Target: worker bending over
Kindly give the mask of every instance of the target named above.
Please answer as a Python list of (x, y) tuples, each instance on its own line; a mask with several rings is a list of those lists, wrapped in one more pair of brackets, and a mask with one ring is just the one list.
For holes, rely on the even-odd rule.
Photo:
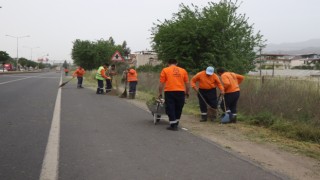
[(105, 72), (109, 65), (106, 62), (105, 64), (99, 67), (96, 74), (95, 78), (97, 79), (98, 87), (96, 93), (97, 94), (104, 94), (103, 88), (104, 86), (104, 82), (103, 84), (104, 79), (109, 79), (111, 78), (107, 76)]
[[(216, 112), (218, 102), (217, 95), (216, 87), (220, 88), (220, 93), (224, 95), (224, 88), (221, 83), (218, 76), (214, 73), (214, 69), (211, 65), (204, 70), (196, 74), (191, 80), (191, 87), (197, 92), (200, 108), (201, 114), (201, 118), (200, 122), (204, 122), (207, 121), (207, 112), (208, 110), (207, 105), (211, 106), (208, 108), (213, 108), (212, 111), (214, 111), (215, 115), (214, 114), (211, 118), (212, 122), (216, 117)], [(198, 88), (196, 84), (198, 81)]]
[[(225, 72), (227, 71), (223, 68), (219, 68), (218, 67), (217, 72), (221, 77), (222, 83), (224, 87), (225, 91), (225, 96), (224, 94), (225, 100), (226, 112), (224, 113), (228, 113), (230, 118), (230, 122), (232, 123), (236, 123), (237, 121), (237, 103), (240, 96), (240, 89), (239, 84), (244, 80), (244, 76), (231, 72)], [(224, 107), (223, 103), (220, 107)]]

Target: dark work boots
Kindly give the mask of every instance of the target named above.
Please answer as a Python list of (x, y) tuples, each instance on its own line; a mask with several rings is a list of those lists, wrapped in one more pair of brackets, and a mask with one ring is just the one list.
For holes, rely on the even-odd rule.
[(201, 115), (201, 119), (200, 122), (206, 122), (207, 120), (207, 115)]
[(103, 89), (97, 88), (96, 94), (103, 94), (104, 93)]
[(236, 123), (237, 121), (237, 116), (236, 115), (232, 115), (230, 118), (230, 123)]

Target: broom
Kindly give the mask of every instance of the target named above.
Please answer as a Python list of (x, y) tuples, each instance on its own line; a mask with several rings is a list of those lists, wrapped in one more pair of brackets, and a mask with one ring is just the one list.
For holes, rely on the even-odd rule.
[(127, 80), (126, 78), (125, 84), (125, 88), (124, 92), (120, 95), (120, 98), (127, 98)]
[(69, 82), (75, 78), (73, 76), (71, 79), (67, 81), (62, 83), (59, 87), (60, 88), (64, 86)]
[(229, 123), (230, 122), (230, 118), (229, 114), (226, 109), (225, 99), (223, 95), (222, 98), (224, 106), (224, 112), (225, 112), (223, 117), (221, 119), (221, 123), (225, 124), (223, 123)]

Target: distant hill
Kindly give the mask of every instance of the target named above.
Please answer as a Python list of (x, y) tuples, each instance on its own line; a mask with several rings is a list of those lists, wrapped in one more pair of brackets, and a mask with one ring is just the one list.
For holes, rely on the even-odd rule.
[(271, 44), (268, 44), (266, 48), (264, 50), (263, 48), (264, 53), (271, 53), (290, 54), (300, 54), (315, 53), (320, 54), (320, 39), (314, 39), (310, 40), (301, 42), (291, 43)]

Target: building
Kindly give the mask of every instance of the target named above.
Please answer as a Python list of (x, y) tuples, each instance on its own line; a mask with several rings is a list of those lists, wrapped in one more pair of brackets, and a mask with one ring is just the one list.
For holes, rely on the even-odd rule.
[(262, 55), (255, 59), (256, 63), (256, 65), (259, 69), (261, 65), (262, 70), (263, 69), (290, 69), (292, 66), (292, 61), (294, 57), (294, 55), (284, 54), (260, 54)]
[(151, 51), (148, 50), (144, 51), (137, 51), (129, 55), (132, 66), (133, 64), (136, 68), (137, 67), (144, 65), (157, 65), (161, 63), (158, 59), (157, 53), (155, 51)]
[(310, 66), (314, 66), (316, 63), (320, 63), (320, 54), (312, 53), (310, 54), (306, 54), (296, 55), (294, 58), (294, 60), (301, 62), (301, 63), (300, 67), (301, 65)]
[(320, 55), (318, 54), (313, 53), (309, 54), (294, 55), (284, 54), (262, 54), (257, 58), (255, 60), (256, 66), (259, 70), (260, 65), (262, 69), (280, 69), (278, 70), (285, 69), (291, 69), (298, 66), (313, 66), (318, 62), (320, 62)]

